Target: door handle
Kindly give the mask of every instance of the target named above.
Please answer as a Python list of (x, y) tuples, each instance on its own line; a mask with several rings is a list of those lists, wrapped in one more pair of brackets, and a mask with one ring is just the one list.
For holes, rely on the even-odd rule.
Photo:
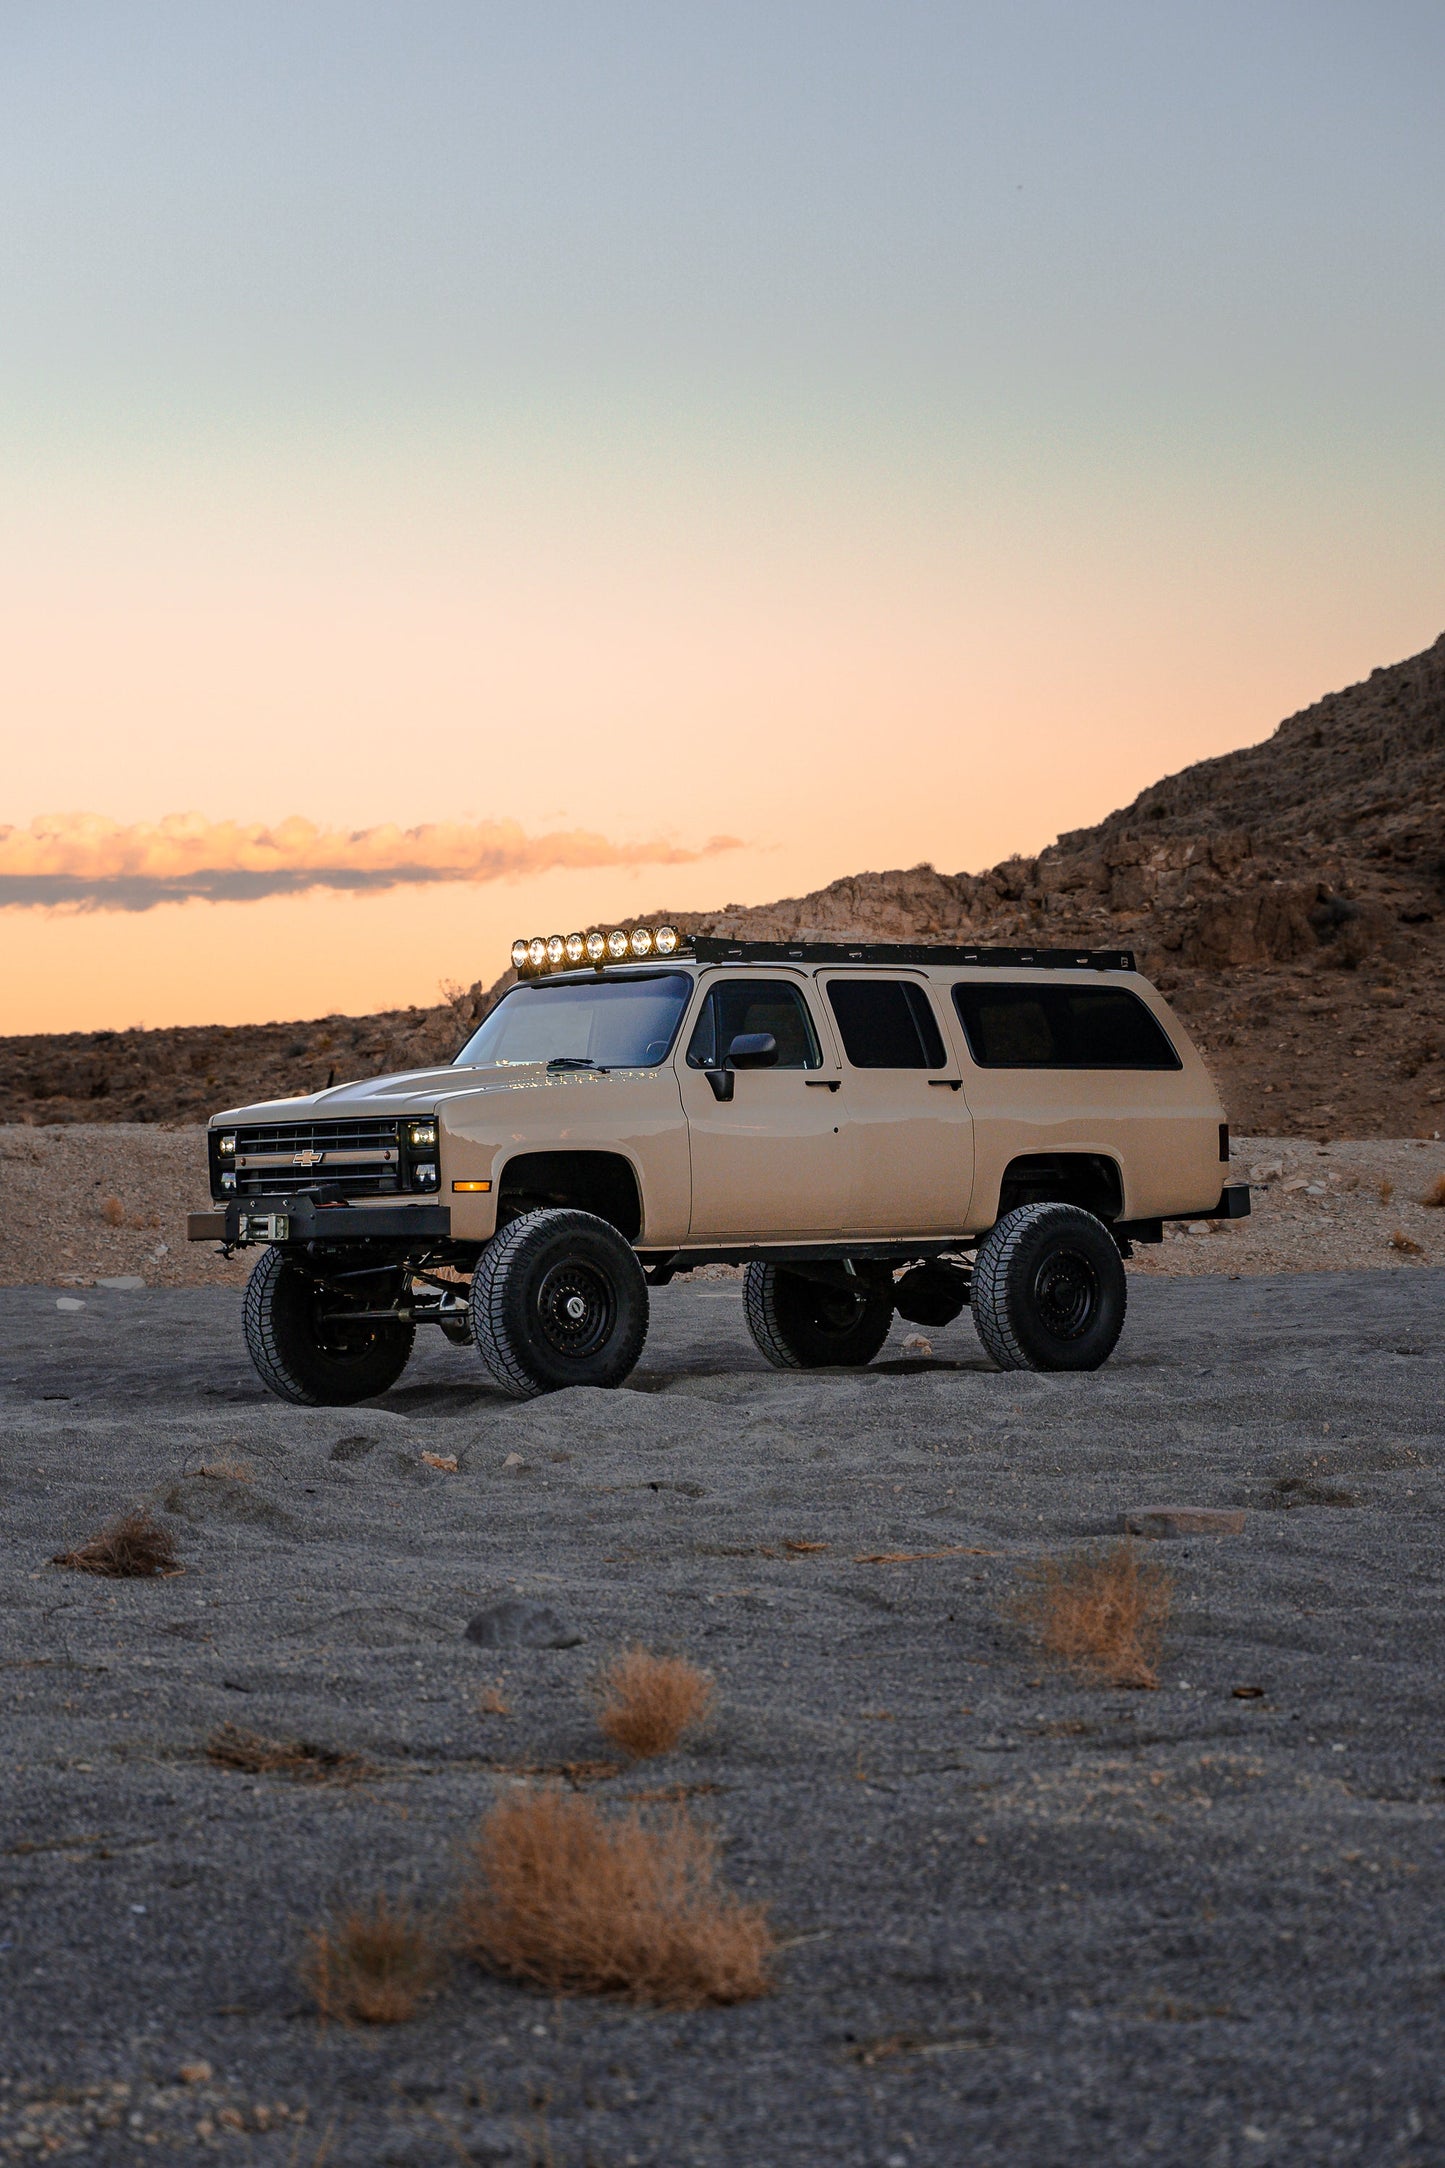
[(961, 1090), (961, 1079), (955, 1079), (943, 1077), (929, 1077), (928, 1082), (931, 1088), (947, 1088), (955, 1092)]
[(819, 1078), (805, 1078), (805, 1084), (806, 1088), (823, 1088), (835, 1093), (840, 1089), (840, 1081), (835, 1079)]

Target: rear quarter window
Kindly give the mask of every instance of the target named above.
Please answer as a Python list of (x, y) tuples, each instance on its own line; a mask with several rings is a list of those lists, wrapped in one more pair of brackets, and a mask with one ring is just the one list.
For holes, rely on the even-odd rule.
[(988, 1068), (1043, 1068), (1178, 1071), (1183, 1065), (1157, 1018), (1138, 997), (1124, 988), (961, 983), (954, 986), (953, 999), (975, 1064)]

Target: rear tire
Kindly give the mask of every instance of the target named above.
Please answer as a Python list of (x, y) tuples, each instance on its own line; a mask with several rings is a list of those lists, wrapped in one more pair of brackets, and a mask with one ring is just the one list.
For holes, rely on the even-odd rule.
[(337, 1298), (318, 1287), (310, 1273), (273, 1246), (266, 1250), (251, 1273), (244, 1298), (243, 1321), (247, 1350), (264, 1384), (280, 1398), (301, 1405), (344, 1406), (373, 1398), (387, 1391), (402, 1374), (413, 1348), (414, 1327), (399, 1320), (347, 1323), (322, 1316), (323, 1309), (334, 1309)]
[(983, 1347), (1001, 1370), (1087, 1371), (1099, 1368), (1112, 1353), (1124, 1325), (1128, 1286), (1119, 1250), (1109, 1229), (1091, 1213), (1065, 1203), (1043, 1202), (1022, 1206), (1001, 1217), (977, 1251), (970, 1306)]
[(525, 1213), (502, 1228), (484, 1247), (473, 1276), (471, 1302), (472, 1334), (493, 1381), (514, 1398), (524, 1398), (573, 1386), (616, 1387), (633, 1371), (643, 1349), (649, 1321), (647, 1286), (636, 1253), (610, 1223), (586, 1211), (548, 1208)]
[(862, 1366), (872, 1361), (883, 1345), (891, 1327), (894, 1307), (891, 1298), (862, 1282), (833, 1284), (811, 1279), (785, 1267), (754, 1260), (745, 1267), (744, 1290), (746, 1322), (756, 1346), (773, 1366), (785, 1369)]

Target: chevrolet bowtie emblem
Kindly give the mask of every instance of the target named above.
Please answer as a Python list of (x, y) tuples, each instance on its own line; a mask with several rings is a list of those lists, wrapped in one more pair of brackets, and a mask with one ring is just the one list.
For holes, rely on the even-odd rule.
[(322, 1164), (325, 1156), (324, 1152), (308, 1148), (297, 1152), (292, 1155), (292, 1165), (310, 1168)]

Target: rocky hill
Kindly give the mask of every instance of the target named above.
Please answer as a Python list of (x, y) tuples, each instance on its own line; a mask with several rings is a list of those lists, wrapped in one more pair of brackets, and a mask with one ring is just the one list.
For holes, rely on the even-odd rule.
[[(646, 913), (693, 931), (764, 939), (855, 936), (1130, 946), (1181, 1011), (1216, 1069), (1235, 1125), (1244, 1132), (1427, 1135), (1445, 1129), (1445, 634), (1431, 648), (1289, 718), (1263, 744), (1197, 764), (1157, 783), (1092, 829), (1069, 832), (1035, 857), (1017, 857), (980, 874), (940, 874), (931, 867), (847, 877), (807, 896), (706, 914)], [(479, 982), (439, 1007), (296, 1024), (0, 1039), (0, 1121), (195, 1120), (213, 1107), (447, 1057), (511, 979)]]

